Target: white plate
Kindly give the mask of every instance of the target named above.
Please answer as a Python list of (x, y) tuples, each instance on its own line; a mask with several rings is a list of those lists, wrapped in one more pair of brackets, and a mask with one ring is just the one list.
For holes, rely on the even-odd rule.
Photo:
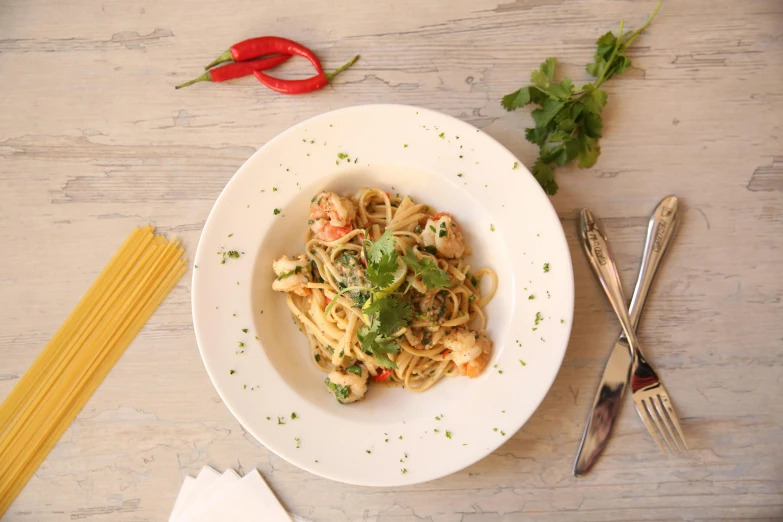
[[(296, 466), (326, 478), (358, 485), (391, 486), (417, 483), (445, 476), (476, 462), (505, 442), (527, 421), (547, 393), (562, 362), (570, 332), (573, 309), (573, 272), (565, 237), (558, 218), (546, 195), (518, 159), (492, 138), (467, 123), (430, 110), (401, 105), (369, 105), (348, 108), (320, 115), (290, 128), (257, 151), (237, 172), (219, 197), (207, 221), (197, 250), (192, 288), (193, 319), (200, 352), (217, 391), (241, 424), (269, 449)], [(480, 378), (447, 378), (422, 395), (398, 388), (371, 387), (364, 402), (350, 405), (338, 405), (323, 383), (325, 377), (310, 360), (306, 339), (294, 324), (281, 293), (271, 291), (273, 258), (303, 252), (310, 200), (320, 189), (351, 193), (362, 186), (376, 186), (404, 194), (455, 215), (475, 253), (470, 258), (473, 267), (490, 266), (499, 274), (500, 288), (487, 308), (488, 334), (495, 342), (492, 360)], [(240, 257), (221, 263), (223, 251), (241, 251)], [(535, 326), (536, 312), (544, 319)]]

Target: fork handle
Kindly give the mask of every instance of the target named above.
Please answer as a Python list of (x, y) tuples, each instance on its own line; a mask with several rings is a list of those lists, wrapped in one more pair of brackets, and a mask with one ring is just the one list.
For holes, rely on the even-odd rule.
[(661, 200), (658, 204), (650, 218), (640, 271), (631, 302), (629, 313), (632, 326), (635, 330), (638, 326), (644, 305), (653, 280), (664, 254), (669, 246), (679, 224), (680, 218), (678, 197), (670, 195)]

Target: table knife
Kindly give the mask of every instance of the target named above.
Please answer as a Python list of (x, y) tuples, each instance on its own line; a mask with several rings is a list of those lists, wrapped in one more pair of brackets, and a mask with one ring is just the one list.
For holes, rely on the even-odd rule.
[[(631, 362), (631, 351), (625, 335), (621, 334), (610, 354), (594, 399), (585, 430), (575, 461), (573, 473), (577, 477), (586, 474), (594, 465), (606, 444), (619, 411), (629, 377)], [(679, 200), (671, 194), (660, 201), (650, 218), (645, 246), (640, 270), (629, 311), (633, 328), (636, 329), (651, 285), (661, 260), (671, 241), (679, 223)]]

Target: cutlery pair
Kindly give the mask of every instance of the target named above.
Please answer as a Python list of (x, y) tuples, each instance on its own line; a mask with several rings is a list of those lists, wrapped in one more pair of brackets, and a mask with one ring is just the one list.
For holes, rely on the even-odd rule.
[(629, 380), (636, 409), (648, 430), (662, 451), (674, 453), (687, 448), (684, 435), (668, 394), (659, 377), (643, 356), (635, 331), (655, 273), (679, 223), (678, 200), (673, 194), (661, 200), (651, 217), (640, 271), (629, 310), (628, 311), (616, 264), (607, 239), (594, 215), (587, 208), (581, 212), (580, 228), (582, 243), (589, 261), (599, 279), (622, 326), (622, 332), (611, 353), (594, 400), (574, 466), (574, 476), (581, 476), (588, 472), (596, 462), (607, 441), (619, 410), (626, 386)]

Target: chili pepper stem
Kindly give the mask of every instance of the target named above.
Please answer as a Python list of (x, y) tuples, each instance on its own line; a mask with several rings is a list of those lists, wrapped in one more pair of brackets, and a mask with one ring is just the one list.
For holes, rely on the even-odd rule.
[(233, 57), (230, 49), (222, 54), (215, 60), (205, 67), (205, 71), (215, 66), (225, 62), (233, 61)]
[(199, 77), (176, 86), (175, 85), (175, 89), (179, 89), (193, 84), (198, 82), (205, 81), (212, 81), (211, 75), (209, 71), (207, 71)]
[(357, 55), (345, 64), (331, 73), (326, 73), (326, 77), (330, 83), (333, 79), (333, 78), (342, 72), (349, 68), (361, 57)]

